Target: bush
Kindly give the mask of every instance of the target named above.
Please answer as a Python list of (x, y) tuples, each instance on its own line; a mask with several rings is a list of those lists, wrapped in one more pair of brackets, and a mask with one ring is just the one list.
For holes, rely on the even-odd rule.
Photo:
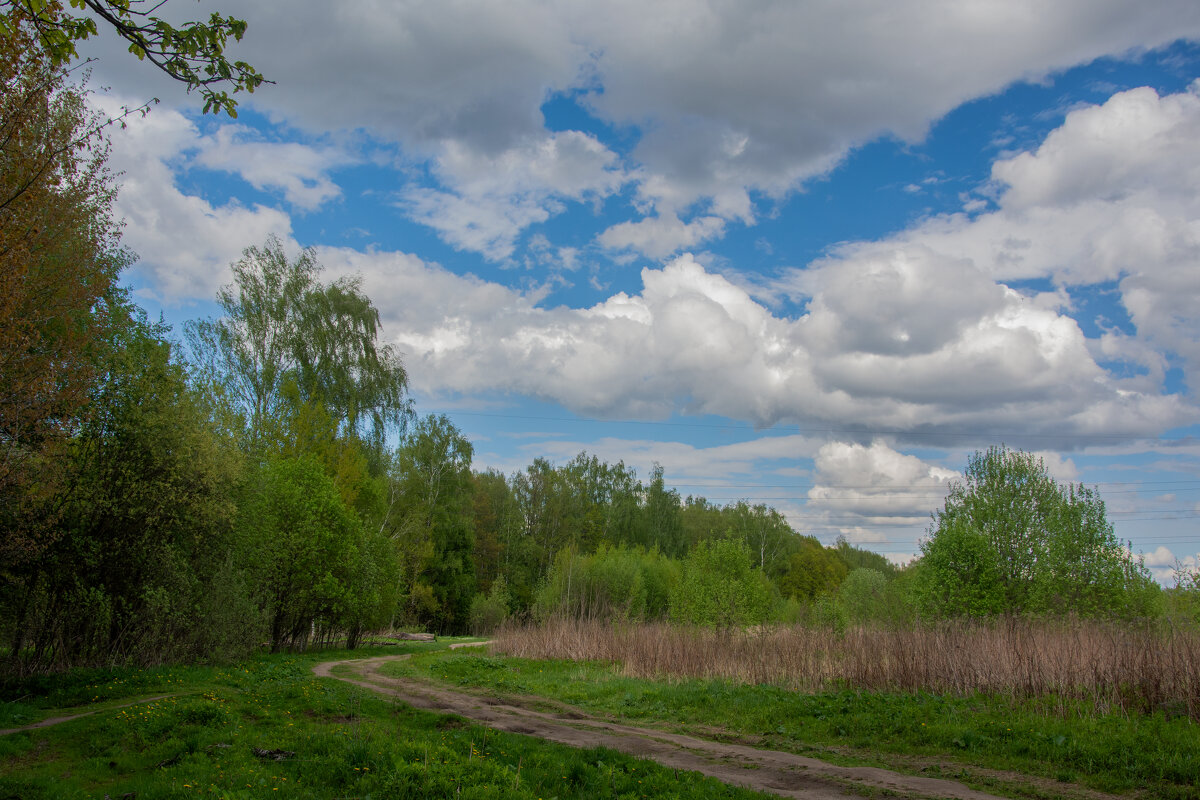
[(672, 621), (727, 629), (766, 623), (773, 604), (774, 589), (768, 578), (759, 570), (752, 568), (748, 547), (741, 540), (726, 539), (698, 543), (684, 561), (682, 577), (671, 596), (670, 615)]
[(489, 635), (497, 630), (509, 617), (509, 597), (504, 577), (500, 576), (496, 579), (487, 595), (478, 594), (473, 598), (469, 612), (469, 622), (470, 630), (473, 635)]
[(653, 550), (647, 551), (640, 547), (602, 545), (593, 555), (581, 555), (569, 548), (559, 553), (546, 583), (537, 594), (534, 605), (534, 616), (543, 620), (555, 615), (564, 615), (578, 619), (633, 620), (639, 621), (661, 619), (667, 612), (670, 593), (678, 578), (678, 567), (675, 561)]
[(861, 623), (882, 618), (887, 613), (883, 606), (885, 601), (888, 582), (885, 576), (877, 570), (868, 568), (856, 568), (846, 577), (838, 591), (838, 599), (849, 621), (855, 623)]

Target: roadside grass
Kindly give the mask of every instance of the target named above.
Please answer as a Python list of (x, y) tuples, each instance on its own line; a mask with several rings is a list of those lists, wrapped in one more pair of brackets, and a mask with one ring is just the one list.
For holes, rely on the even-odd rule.
[[(718, 679), (649, 679), (624, 676), (618, 664), (561, 660), (531, 660), (461, 652), (429, 654), (383, 667), (383, 672), (512, 695), (533, 695), (564, 702), (593, 713), (646, 724), (672, 726), (712, 737), (714, 727), (729, 736), (754, 738), (756, 746), (805, 754), (840, 763), (867, 764), (954, 778), (988, 790), (1033, 797), (1056, 797), (1056, 783), (1079, 784), (1095, 790), (1171, 800), (1200, 800), (1200, 728), (1186, 717), (1096, 712), (1091, 702), (979, 694), (967, 695), (841, 690), (807, 692), (766, 685), (749, 685)], [(1010, 773), (1041, 778), (1031, 784)]]
[[(98, 713), (56, 726), (0, 736), (0, 799), (169, 798), (213, 797), (234, 800), (269, 797), (299, 798), (436, 797), (493, 798), (612, 797), (758, 798), (764, 795), (727, 786), (692, 773), (680, 773), (606, 749), (579, 750), (475, 726), (459, 718), (420, 711), (335, 680), (314, 678), (310, 668), (319, 661), (443, 649), (450, 641), (436, 643), (259, 657), (233, 666), (84, 671), (5, 686), (0, 696), (9, 706), (9, 722), (103, 709)], [(134, 699), (169, 692), (176, 696), (120, 708), (111, 706)]]

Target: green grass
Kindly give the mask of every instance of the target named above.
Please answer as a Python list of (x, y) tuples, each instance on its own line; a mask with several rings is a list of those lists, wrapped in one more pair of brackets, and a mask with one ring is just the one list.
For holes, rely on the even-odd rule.
[[(518, 798), (763, 797), (689, 773), (679, 773), (606, 749), (577, 750), (471, 725), (459, 718), (422, 712), (335, 680), (313, 678), (311, 668), (316, 661), (443, 648), (441, 643), (288, 656), (266, 656), (233, 666), (88, 671), (6, 685), (0, 693), (7, 706), (8, 726), (70, 711), (104, 709), (91, 716), (52, 727), (0, 737), (0, 800), (117, 798), (135, 793), (138, 800), (158, 798), (434, 798)], [(111, 707), (131, 699), (170, 692), (178, 696), (119, 709)], [(263, 759), (254, 750), (292, 752), (282, 761)]]
[[(980, 787), (1039, 797), (1055, 796), (1054, 782), (1077, 783), (1098, 790), (1121, 793), (1142, 789), (1151, 798), (1200, 799), (1200, 727), (1186, 718), (1167, 719), (1161, 714), (1151, 716), (1099, 715), (1086, 711), (1084, 705), (1065, 706), (1053, 700), (1022, 701), (979, 695), (969, 697), (841, 691), (807, 694), (770, 686), (739, 685), (717, 680), (655, 681), (623, 677), (617, 668), (607, 664), (513, 659), (461, 653), (427, 655), (384, 667), (386, 673), (419, 677), (463, 687), (480, 687), (499, 693), (536, 695), (568, 703), (596, 714), (617, 716), (635, 722), (719, 728), (733, 736), (755, 736), (763, 747), (805, 753), (841, 763), (866, 763), (957, 778)], [(1022, 790), (1021, 781), (994, 771), (1022, 773), (1044, 779)]]

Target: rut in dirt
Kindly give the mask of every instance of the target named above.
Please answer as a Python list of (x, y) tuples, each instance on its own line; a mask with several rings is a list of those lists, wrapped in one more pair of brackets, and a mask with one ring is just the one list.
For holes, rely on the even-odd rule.
[(518, 705), (518, 700), (505, 700), (456, 692), (416, 681), (380, 675), (379, 668), (388, 662), (406, 659), (408, 654), (322, 663), (313, 668), (318, 677), (330, 677), (395, 698), (420, 709), (459, 716), (494, 729), (531, 736), (579, 748), (604, 747), (654, 761), (668, 768), (694, 771), (732, 785), (788, 797), (816, 800), (869, 796), (885, 796), (947, 800), (1002, 800), (998, 796), (978, 791), (951, 780), (907, 775), (879, 768), (838, 766), (800, 755), (714, 741), (594, 718), (574, 708), (551, 714)]

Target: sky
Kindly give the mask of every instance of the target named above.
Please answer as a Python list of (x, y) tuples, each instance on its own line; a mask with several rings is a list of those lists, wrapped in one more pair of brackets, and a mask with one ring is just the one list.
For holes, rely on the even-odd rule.
[(212, 300), (244, 249), (277, 235), (291, 253), (312, 246), (329, 279), (355, 274), (381, 313), (384, 337), (402, 351), (418, 413), (445, 413), (474, 443), (476, 468), (515, 472), (539, 456), (561, 465), (583, 450), (648, 475), (656, 463), (680, 494), (772, 505), (799, 531), (910, 560), (970, 453), (1000, 444), (1037, 452), (1055, 478), (1098, 487), (1118, 536), (1168, 585), (1175, 559), (1193, 565), (1200, 546), (1200, 50), (1200, 5), (1191, 0), (907, 0), (580, 2), (332, 2), (268, 0), (236, 6), (175, 1), (165, 13), (200, 18), (217, 9), (247, 18), (246, 38), (229, 51), (275, 81), (240, 99), (238, 119), (201, 115), (201, 102), (102, 38), (85, 43), (102, 109), (162, 101), (110, 137), (126, 245), (140, 257), (122, 278), (142, 307), (174, 324), (219, 313)]

